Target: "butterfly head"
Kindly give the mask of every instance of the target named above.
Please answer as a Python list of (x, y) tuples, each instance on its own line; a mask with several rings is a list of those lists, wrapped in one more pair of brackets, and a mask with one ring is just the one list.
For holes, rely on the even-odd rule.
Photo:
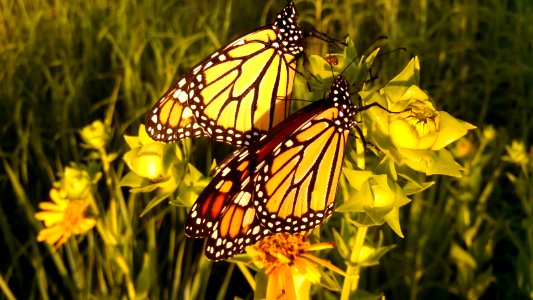
[(339, 118), (342, 119), (341, 124), (344, 124), (344, 129), (348, 130), (354, 128), (356, 125), (355, 116), (358, 111), (351, 101), (350, 97), (349, 88), (349, 84), (343, 75), (339, 75), (334, 81), (331, 87), (329, 95), (329, 99), (334, 102), (334, 105), (339, 107)]
[(273, 27), (276, 30), (278, 39), (281, 45), (280, 46), (284, 51), (296, 56), (303, 52), (303, 34), (297, 22), (297, 18), (298, 14), (294, 3), (290, 2), (276, 17), (274, 22)]

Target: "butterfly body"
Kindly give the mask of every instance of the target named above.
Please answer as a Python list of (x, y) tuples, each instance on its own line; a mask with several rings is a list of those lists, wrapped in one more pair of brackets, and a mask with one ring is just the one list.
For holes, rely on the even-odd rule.
[(295, 113), (270, 131), (264, 138), (233, 155), (230, 160), (225, 162), (211, 182), (201, 194), (189, 212), (185, 227), (186, 234), (191, 237), (207, 237), (206, 255), (209, 259), (216, 260), (226, 259), (243, 251), (246, 246), (252, 244), (269, 235), (282, 232), (294, 233), (307, 231), (321, 224), (333, 211), (336, 192), (349, 131), (356, 126), (355, 117), (357, 109), (351, 102), (346, 80), (340, 75), (334, 82), (327, 98), (317, 101)]
[(303, 35), (296, 21), (297, 13), (294, 4), (289, 3), (276, 17), (272, 25), (260, 28), (232, 42), (218, 50), (200, 62), (163, 95), (150, 112), (146, 120), (146, 129), (149, 136), (158, 141), (169, 142), (190, 137), (208, 136), (216, 140), (239, 146), (248, 145), (270, 130), (288, 116), (290, 108), (289, 98), (292, 92), (297, 57), (303, 52)]

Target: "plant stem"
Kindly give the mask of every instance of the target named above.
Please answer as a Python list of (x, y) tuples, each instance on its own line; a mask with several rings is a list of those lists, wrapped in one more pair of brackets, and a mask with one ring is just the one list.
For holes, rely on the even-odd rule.
[(357, 290), (360, 277), (360, 268), (359, 261), (361, 252), (368, 229), (368, 227), (358, 227), (355, 240), (346, 272), (346, 277), (342, 288), (341, 299), (344, 300), (350, 299), (350, 293)]

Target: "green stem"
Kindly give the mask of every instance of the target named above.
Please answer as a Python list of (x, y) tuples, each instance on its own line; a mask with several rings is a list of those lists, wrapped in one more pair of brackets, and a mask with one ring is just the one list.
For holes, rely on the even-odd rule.
[(105, 176), (105, 182), (110, 192), (112, 197), (114, 197), (114, 191), (112, 178), (110, 173), (111, 169), (109, 158), (105, 149), (97, 149), (99, 150)]
[(350, 299), (350, 293), (357, 290), (360, 277), (360, 268), (359, 261), (361, 252), (368, 229), (368, 227), (361, 227), (357, 229), (355, 241), (352, 250), (346, 271), (346, 278), (342, 288), (341, 299), (346, 300)]
[[(344, 300), (350, 299), (351, 292), (356, 291), (358, 287), (360, 276), (360, 266), (359, 264), (361, 251), (365, 240), (368, 229), (368, 227), (358, 227), (355, 239), (351, 253), (350, 258), (347, 264), (346, 277), (342, 288), (341, 299)], [(364, 170), (366, 166), (365, 153), (365, 149), (364, 144), (358, 139), (359, 143), (356, 143), (356, 150), (357, 156), (356, 163), (358, 167), (362, 170)], [(360, 137), (361, 139), (364, 137)]]

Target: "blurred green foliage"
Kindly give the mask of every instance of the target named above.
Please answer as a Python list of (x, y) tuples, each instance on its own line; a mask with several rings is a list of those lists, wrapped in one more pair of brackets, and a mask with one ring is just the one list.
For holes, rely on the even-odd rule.
[[(0, 171), (1, 204), (0, 209), (0, 249), (5, 249), (0, 265), (0, 289), (5, 297), (33, 298), (82, 297), (142, 297), (149, 295), (156, 298), (199, 297), (209, 295), (246, 297), (252, 290), (235, 287), (243, 275), (230, 264), (212, 264), (201, 258), (202, 241), (185, 240), (182, 227), (185, 211), (165, 204), (139, 218), (151, 198), (128, 193), (118, 188), (119, 180), (126, 172), (124, 162), (115, 158), (129, 150), (122, 135), (136, 133), (148, 109), (169, 86), (192, 65), (228, 41), (269, 21), (285, 1), (218, 1), (94, 0), (84, 1), (0, 0)], [(458, 143), (454, 153), (466, 168), (462, 179), (438, 179), (433, 187), (415, 197), (402, 213), (403, 241), (388, 229), (374, 231), (366, 241), (374, 246), (396, 244), (381, 260), (379, 265), (362, 272), (360, 288), (394, 298), (456, 297), (475, 299), (484, 295), (499, 298), (533, 297), (531, 274), (533, 264), (531, 208), (531, 133), (533, 109), (533, 2), (526, 0), (498, 1), (336, 1), (296, 1), (302, 26), (313, 27), (338, 39), (349, 33), (363, 53), (382, 34), (389, 38), (375, 43), (393, 52), (378, 57), (374, 72), (378, 82), (387, 82), (416, 54), (421, 60), (421, 87), (434, 97), (437, 107), (482, 129)], [(104, 172), (94, 189), (109, 214), (101, 216), (118, 239), (101, 241), (90, 234), (78, 244), (72, 241), (62, 250), (52, 253), (49, 247), (36, 242), (35, 238), (42, 225), (33, 218), (38, 202), (46, 200), (50, 189), (72, 162), (86, 165), (90, 175)], [(212, 151), (214, 142), (201, 139), (184, 146), (184, 156), (205, 174), (209, 172), (213, 156), (220, 160), (227, 152)], [(78, 132), (98, 118), (111, 129), (107, 152), (80, 146), (84, 143)], [(529, 163), (518, 165), (506, 147), (513, 140), (522, 141)], [(316, 297), (332, 297), (327, 291), (319, 290)], [(394, 50), (404, 46), (408, 51)], [(86, 278), (99, 278), (94, 283)]]

